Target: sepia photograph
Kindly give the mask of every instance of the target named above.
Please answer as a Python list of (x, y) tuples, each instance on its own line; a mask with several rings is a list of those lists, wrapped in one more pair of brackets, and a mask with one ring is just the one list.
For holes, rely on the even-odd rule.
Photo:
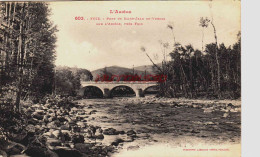
[(23, 1), (0, 2), (0, 157), (241, 157), (241, 2), (236, 0), (202, 0), (200, 1), (53, 1), (43, 2)]

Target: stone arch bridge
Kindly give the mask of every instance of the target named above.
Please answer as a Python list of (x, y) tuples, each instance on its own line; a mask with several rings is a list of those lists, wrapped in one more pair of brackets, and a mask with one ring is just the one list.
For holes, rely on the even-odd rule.
[(113, 89), (120, 86), (126, 86), (132, 88), (136, 95), (136, 97), (144, 97), (144, 91), (148, 88), (153, 86), (157, 86), (157, 82), (155, 81), (151, 81), (147, 82), (143, 81), (122, 81), (101, 82), (89, 81), (81, 81), (81, 84), (82, 88), (80, 89), (78, 94), (81, 96), (84, 96), (84, 93), (87, 87), (96, 87), (100, 89), (102, 91), (103, 97), (107, 98), (110, 97), (110, 94)]

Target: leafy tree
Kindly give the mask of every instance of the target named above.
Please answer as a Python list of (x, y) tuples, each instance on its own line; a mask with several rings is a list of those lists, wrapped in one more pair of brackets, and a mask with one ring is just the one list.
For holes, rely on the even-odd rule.
[(64, 95), (70, 95), (75, 96), (77, 93), (81, 86), (81, 81), (89, 81), (93, 79), (93, 77), (90, 71), (86, 69), (79, 68), (61, 67), (56, 67), (55, 80), (55, 94)]
[(1, 57), (1, 75), (0, 90), (7, 86), (8, 87), (13, 86), (12, 94), (17, 97), (11, 100), (16, 105), (16, 109), (20, 109), (19, 105), (21, 99), (40, 97), (52, 92), (52, 88), (54, 75), (55, 47), (56, 38), (55, 33), (58, 31), (49, 19), (49, 15), (50, 11), (47, 4), (38, 2), (34, 3), (23, 2), (19, 3), (15, 2), (1, 2), (1, 16), (2, 20), (1, 31), (1, 45), (2, 47), (0, 51)]
[[(241, 47), (240, 32), (238, 35), (238, 41), (232, 46), (227, 47), (222, 43), (218, 46), (214, 43), (206, 44), (203, 52), (200, 50), (196, 49), (195, 50), (191, 44), (184, 46), (179, 43), (176, 43), (174, 48), (170, 53), (171, 61), (163, 61), (162, 67), (157, 68), (156, 74), (162, 74), (167, 75), (167, 81), (159, 83), (159, 95), (169, 97), (175, 97), (182, 96), (192, 98), (200, 97), (223, 98), (236, 98), (240, 97), (241, 93), (241, 60)], [(220, 81), (221, 87), (219, 90), (219, 80), (218, 65), (216, 62), (216, 50), (218, 54), (218, 60), (222, 63), (219, 68), (221, 69)], [(222, 92), (221, 96), (219, 92)]]

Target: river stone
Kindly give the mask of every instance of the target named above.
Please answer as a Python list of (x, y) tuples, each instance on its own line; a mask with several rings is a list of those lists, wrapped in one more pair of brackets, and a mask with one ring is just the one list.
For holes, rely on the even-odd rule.
[(74, 148), (83, 153), (87, 153), (86, 154), (90, 151), (91, 145), (90, 144), (78, 143), (74, 145)]
[(103, 132), (104, 131), (100, 128), (102, 127), (96, 127), (95, 132), (96, 135), (102, 134)]
[(0, 157), (7, 157), (7, 153), (5, 151), (1, 150), (0, 151)]
[(22, 145), (17, 143), (13, 143), (12, 146), (9, 147), (6, 151), (6, 152), (8, 155), (12, 155), (21, 154), (21, 153), (25, 148), (26, 147)]
[(131, 146), (127, 147), (127, 150), (136, 150), (140, 148), (137, 144), (136, 146)]
[(73, 126), (72, 129), (72, 130), (74, 133), (78, 133), (81, 132), (82, 129), (81, 128), (77, 126)]
[(56, 130), (52, 132), (53, 135), (57, 138), (58, 138), (61, 131), (60, 130)]
[(52, 105), (51, 104), (47, 102), (48, 103), (44, 104), (44, 107), (49, 109), (49, 107), (50, 109)]
[(47, 127), (44, 125), (35, 125), (35, 130), (36, 132), (41, 131), (45, 128)]
[(126, 139), (123, 140), (126, 142), (133, 142), (134, 140), (134, 138), (129, 136), (127, 136)]
[(44, 115), (43, 120), (45, 123), (51, 122), (49, 120), (49, 118), (48, 116), (50, 115)]
[(49, 122), (53, 122), (53, 117), (49, 117), (47, 121), (49, 121), (45, 124), (51, 123)]
[(90, 114), (94, 114), (98, 111), (96, 110), (92, 110), (92, 112), (91, 110), (89, 114), (92, 115)]
[(94, 138), (99, 139), (104, 139), (104, 135), (103, 134), (99, 134), (94, 136), (96, 137)]
[(70, 130), (69, 124), (64, 124), (66, 125), (63, 125), (59, 128), (62, 130)]
[(48, 112), (50, 113), (54, 113), (56, 111), (53, 109), (49, 109)]
[(71, 121), (69, 123), (70, 126), (72, 126), (76, 125), (76, 121), (77, 123), (76, 119), (71, 119)]
[(46, 148), (38, 146), (32, 146), (28, 147), (24, 153), (25, 153), (30, 156), (35, 157), (46, 157), (45, 154), (45, 152), (48, 150)]
[(120, 144), (118, 143), (123, 143), (125, 141), (123, 139), (119, 138), (116, 139), (116, 140), (111, 143), (111, 145), (118, 146)]
[(76, 124), (81, 127), (83, 128), (87, 128), (86, 127), (85, 123), (80, 121), (81, 122), (77, 122)]
[(48, 116), (53, 117), (55, 117), (55, 113), (48, 113)]
[(130, 130), (125, 133), (129, 136), (137, 135), (136, 134), (136, 132), (134, 130)]
[(54, 122), (56, 125), (56, 126), (60, 127), (62, 124), (59, 120), (55, 120)]
[(53, 138), (47, 138), (47, 144), (49, 144), (51, 146), (61, 146), (61, 141), (57, 139)]
[(55, 137), (52, 133), (53, 132), (46, 132), (42, 135), (45, 136), (47, 136), (52, 138)]
[(33, 118), (36, 118), (38, 120), (42, 120), (44, 116), (36, 112), (37, 113), (33, 113)]
[(118, 135), (119, 133), (116, 129), (112, 128), (107, 128), (109, 129), (105, 129), (103, 132), (103, 134), (108, 135)]
[(125, 134), (125, 131), (118, 131), (118, 133), (122, 135)]
[(59, 157), (58, 154), (57, 154), (54, 152), (50, 150), (49, 150), (45, 151), (45, 153), (46, 157)]
[(62, 132), (60, 138), (63, 143), (66, 141), (70, 141), (71, 139), (71, 134), (67, 132), (63, 133)]
[(35, 127), (34, 125), (30, 124), (26, 126), (26, 130), (29, 132), (30, 132), (34, 133), (36, 128)]
[(204, 108), (204, 113), (209, 113), (213, 112), (213, 108)]
[(29, 113), (33, 113), (35, 111), (31, 108), (29, 108), (25, 110), (27, 111), (25, 112)]
[(57, 127), (54, 122), (51, 122), (47, 124), (47, 128), (52, 129), (57, 129)]
[(57, 110), (56, 113), (57, 115), (61, 115), (62, 113), (62, 111), (61, 110)]
[(223, 116), (223, 118), (227, 118), (229, 115), (229, 113), (224, 113)]
[(83, 135), (85, 136), (83, 137), (92, 138), (93, 138), (93, 133), (88, 130), (86, 130), (87, 131), (84, 131)]
[(83, 110), (79, 112), (78, 113), (77, 115), (81, 116), (86, 114), (84, 110)]
[(37, 108), (41, 107), (40, 106), (40, 104), (35, 104), (33, 105), (32, 106), (32, 107)]
[(59, 148), (54, 150), (54, 152), (58, 154), (59, 157), (83, 157), (83, 154), (79, 152), (80, 151), (74, 149), (70, 149), (66, 147), (62, 148)]
[(71, 111), (75, 111), (79, 110), (75, 107), (71, 108)]
[(235, 106), (231, 103), (230, 102), (227, 106), (233, 107)]
[(83, 135), (73, 135), (72, 137), (72, 141), (74, 144), (79, 143), (84, 143), (85, 140)]
[(37, 113), (41, 115), (44, 115), (45, 111), (41, 109), (41, 107), (38, 108), (40, 109), (35, 110), (35, 113)]

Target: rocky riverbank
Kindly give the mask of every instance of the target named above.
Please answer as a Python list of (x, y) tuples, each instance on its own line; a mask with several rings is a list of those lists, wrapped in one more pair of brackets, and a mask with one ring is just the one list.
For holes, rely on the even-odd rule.
[(200, 141), (205, 141), (222, 144), (223, 142), (240, 143), (240, 135), (241, 125), (240, 114), (241, 106), (238, 101), (231, 101), (223, 100), (219, 101), (211, 100), (200, 100), (174, 99), (150, 97), (143, 98), (125, 98), (103, 99), (87, 99), (75, 101), (67, 99), (46, 99), (40, 104), (27, 104), (23, 106), (23, 112), (26, 116), (26, 128), (18, 134), (12, 134), (12, 140), (1, 140), (0, 145), (0, 154), (3, 156), (13, 156), (57, 157), (100, 156), (102, 157), (111, 156), (123, 150), (137, 150), (145, 145), (149, 145), (165, 143), (172, 145), (193, 144)]
[[(67, 100), (54, 100), (49, 99), (43, 104), (28, 104), (23, 106), (23, 112), (26, 116), (26, 125), (25, 129), (16, 134), (16, 133), (9, 134), (9, 140), (5, 140), (2, 135), (0, 146), (0, 153), (3, 157), (10, 156), (14, 157), (15, 156), (24, 157), (28, 156), (37, 157), (77, 157), (110, 156), (114, 149), (121, 141), (119, 140), (115, 141), (109, 145), (103, 145), (100, 141), (104, 138), (104, 134), (112, 134), (116, 132), (113, 130), (104, 130), (100, 127), (91, 125), (88, 125), (87, 120), (88, 116), (95, 113), (95, 109), (89, 112), (85, 111), (87, 107), (81, 106), (74, 102)], [(125, 132), (117, 132), (115, 133), (125, 134)], [(127, 134), (131, 137), (128, 131)]]

